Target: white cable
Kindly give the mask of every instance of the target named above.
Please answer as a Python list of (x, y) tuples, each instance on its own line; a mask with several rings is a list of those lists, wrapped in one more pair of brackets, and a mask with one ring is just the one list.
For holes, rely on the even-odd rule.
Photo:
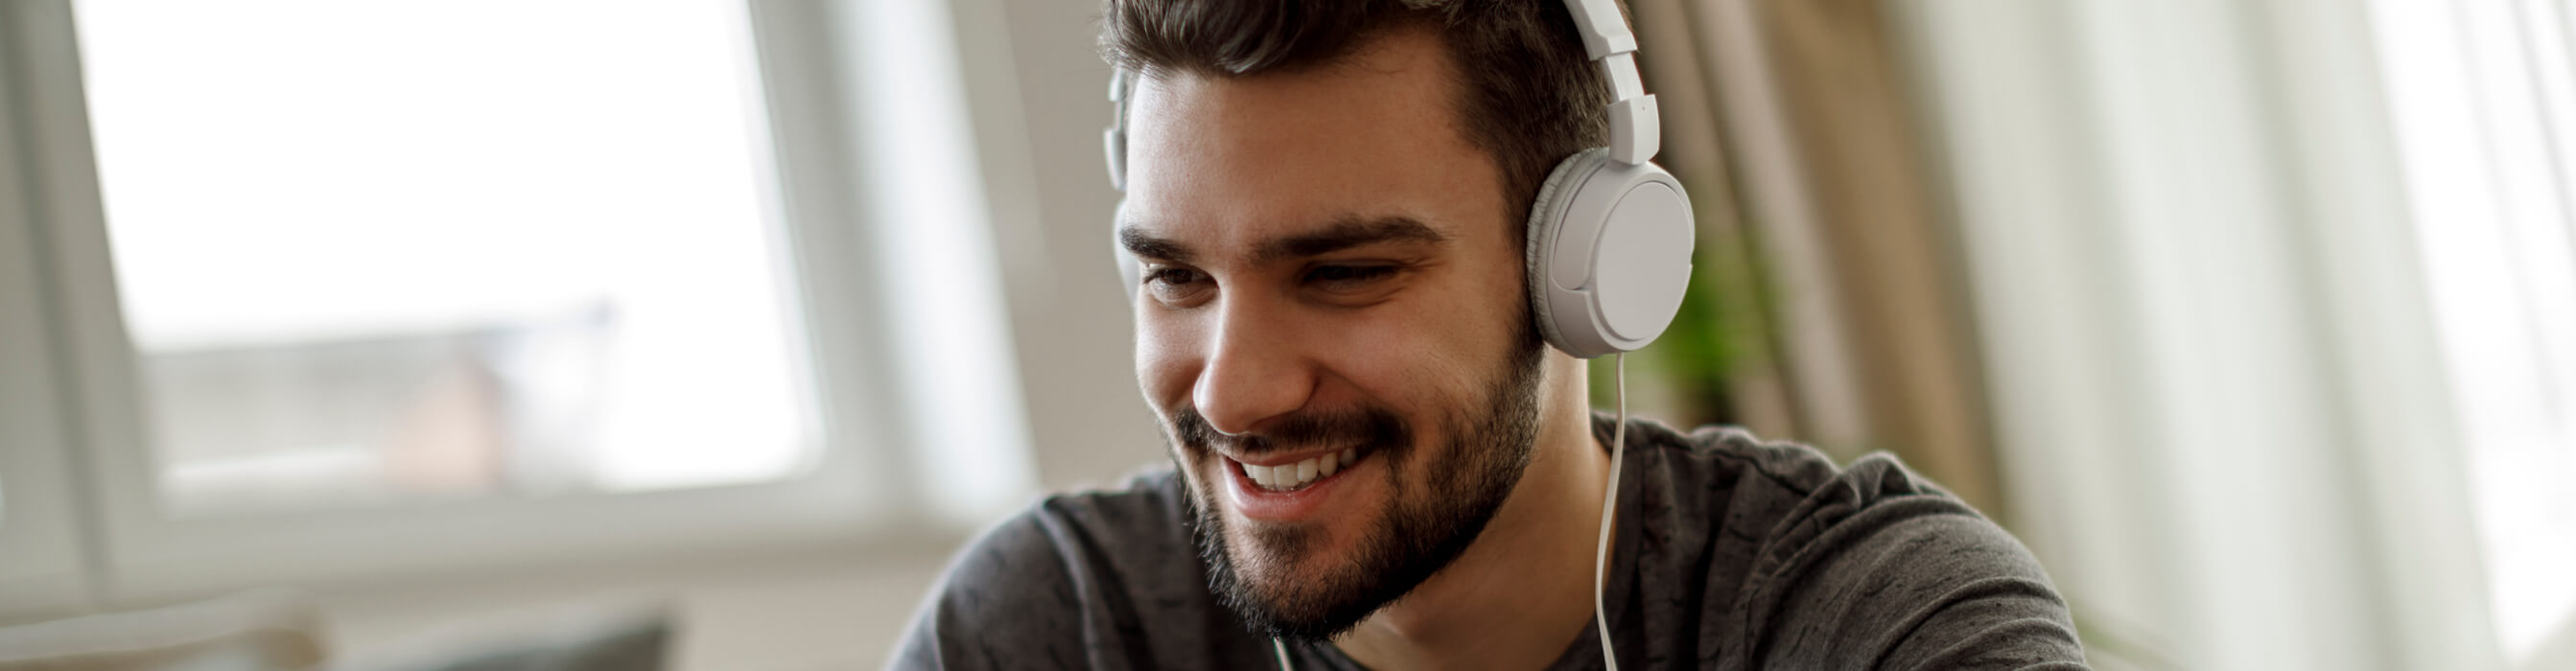
[(1273, 641), (1278, 663), (1282, 671), (1293, 671), (1293, 666), (1291, 663), (1283, 640), (1275, 637), (1274, 636)]
[(1615, 353), (1614, 358), (1614, 372), (1617, 419), (1614, 429), (1610, 475), (1603, 500), (1596, 554), (1594, 585), (1595, 619), (1607, 671), (1618, 671), (1610, 633), (1607, 627), (1607, 611), (1603, 604), (1608, 556), (1613, 528), (1612, 524), (1618, 492), (1627, 417), (1624, 394), (1624, 353)]

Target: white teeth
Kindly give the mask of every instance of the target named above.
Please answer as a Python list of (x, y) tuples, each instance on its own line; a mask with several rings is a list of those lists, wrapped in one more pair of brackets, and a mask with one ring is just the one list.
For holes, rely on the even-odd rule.
[(1337, 472), (1341, 466), (1346, 465), (1355, 457), (1355, 450), (1345, 450), (1337, 454), (1330, 454), (1291, 464), (1268, 466), (1249, 464), (1240, 464), (1246, 476), (1264, 488), (1276, 491), (1294, 490)]
[(1339, 460), (1342, 466), (1349, 466), (1356, 458), (1356, 448), (1349, 448), (1342, 451), (1339, 455)]

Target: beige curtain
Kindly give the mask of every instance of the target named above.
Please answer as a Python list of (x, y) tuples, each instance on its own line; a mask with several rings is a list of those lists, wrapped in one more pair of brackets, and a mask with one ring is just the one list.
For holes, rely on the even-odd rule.
[(1702, 238), (1696, 293), (1709, 294), (1720, 329), (1695, 337), (1725, 339), (1724, 408), (1705, 411), (1772, 437), (1809, 442), (1847, 459), (1869, 450), (1888, 450), (1988, 514), (2005, 520), (1968, 305), (1954, 238), (1944, 225), (1942, 192), (1929, 166), (1888, 20), (1877, 0), (1631, 0), (1646, 77), (1662, 106), (1665, 143), (1660, 160), (1693, 190)]

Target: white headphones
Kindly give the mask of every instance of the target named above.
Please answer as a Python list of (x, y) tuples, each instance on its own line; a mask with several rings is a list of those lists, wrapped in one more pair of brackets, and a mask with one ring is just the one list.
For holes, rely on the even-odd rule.
[[(1536, 323), (1549, 345), (1580, 359), (1636, 350), (1656, 339), (1674, 319), (1689, 281), (1696, 226), (1683, 185), (1651, 160), (1661, 144), (1656, 97), (1645, 93), (1634, 59), (1637, 43), (1614, 0), (1565, 0), (1590, 58), (1603, 68), (1615, 98), (1609, 106), (1610, 146), (1579, 152), (1561, 161), (1542, 184), (1529, 212), (1525, 258), (1528, 295)], [(1115, 115), (1104, 135), (1111, 186), (1124, 191), (1126, 159), (1125, 110), (1137, 76), (1121, 68), (1113, 77), (1109, 94)], [(1112, 239), (1131, 302), (1136, 297), (1142, 266)]]

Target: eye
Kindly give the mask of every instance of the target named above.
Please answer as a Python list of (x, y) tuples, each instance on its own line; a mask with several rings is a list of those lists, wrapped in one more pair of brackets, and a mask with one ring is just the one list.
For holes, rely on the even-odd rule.
[(1323, 265), (1311, 269), (1307, 274), (1307, 282), (1329, 291), (1353, 291), (1366, 288), (1372, 284), (1393, 276), (1401, 269), (1391, 265)]
[(1146, 288), (1158, 301), (1168, 304), (1180, 304), (1189, 302), (1209, 288), (1212, 282), (1206, 274), (1192, 269), (1166, 266), (1162, 267), (1149, 267), (1142, 281)]

